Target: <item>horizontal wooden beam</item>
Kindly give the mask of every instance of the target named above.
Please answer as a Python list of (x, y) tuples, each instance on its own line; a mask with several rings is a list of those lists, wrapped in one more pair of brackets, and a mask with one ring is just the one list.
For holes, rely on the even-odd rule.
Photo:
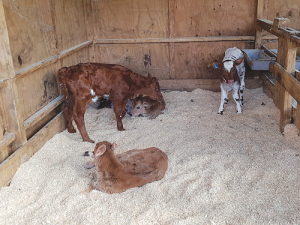
[(30, 157), (34, 154), (50, 139), (56, 134), (64, 130), (65, 128), (65, 122), (62, 112), (53, 119), (42, 129), (37, 133), (30, 139), (21, 147), (6, 159), (0, 166), (0, 188), (8, 184), (22, 163), (26, 162)]
[(39, 69), (43, 68), (56, 62), (60, 59), (64, 58), (76, 52), (93, 44), (93, 41), (89, 41), (82, 43), (64, 51), (60, 52), (58, 55), (52, 56), (44, 60), (38, 62), (22, 69), (16, 72), (16, 78), (19, 78), (29, 73), (31, 73)]
[(61, 59), (66, 57), (74, 53), (83, 49), (92, 45), (93, 43), (93, 41), (87, 41), (85, 42), (80, 44), (66, 50), (59, 53), (58, 55), (58, 59)]
[(220, 91), (220, 80), (218, 79), (171, 79), (167, 80), (159, 80), (159, 83), (162, 90), (166, 90), (191, 91), (198, 88), (206, 90), (216, 91)]
[(270, 64), (270, 72), (272, 72), (275, 78), (286, 90), (297, 102), (300, 102), (300, 82), (292, 75), (287, 72), (280, 64), (276, 63), (273, 65), (274, 64)]
[[(161, 90), (168, 90), (187, 91), (191, 91), (198, 88), (205, 90), (215, 91), (216, 92), (220, 91), (220, 80), (218, 79), (170, 79), (166, 80), (159, 80), (159, 82)], [(251, 89), (257, 88), (262, 86), (262, 84), (261, 79), (245, 79), (246, 87), (246, 88)]]
[(50, 102), (45, 106), (38, 111), (30, 117), (24, 121), (24, 128), (27, 129), (33, 126), (40, 121), (48, 114), (54, 109), (58, 106), (63, 102), (63, 96), (59, 96), (54, 99), (54, 100)]
[(173, 38), (153, 38), (133, 39), (108, 39), (94, 40), (94, 44), (132, 44), (153, 43), (176, 43), (197, 42), (210, 42), (231, 41), (255, 41), (255, 36), (217, 36), (213, 37), (193, 37)]
[(290, 28), (274, 26), (272, 21), (265, 19), (257, 19), (257, 22), (260, 27), (268, 32), (272, 34), (280, 37), (287, 38), (296, 43), (297, 43), (297, 46), (300, 46), (300, 38), (298, 35), (300, 31), (294, 30)]
[(15, 139), (16, 137), (14, 133), (6, 133), (4, 134), (4, 138), (0, 143), (0, 152), (7, 148)]

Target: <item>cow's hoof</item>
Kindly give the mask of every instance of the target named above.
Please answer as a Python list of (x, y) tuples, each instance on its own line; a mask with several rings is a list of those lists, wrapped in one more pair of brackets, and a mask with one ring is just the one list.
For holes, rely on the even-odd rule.
[(95, 143), (96, 142), (90, 139), (91, 138), (87, 138), (82, 140), (85, 142)]
[(237, 111), (237, 114), (241, 114), (243, 112), (241, 111)]
[(218, 113), (218, 114), (223, 115), (223, 111), (219, 112)]
[(76, 133), (76, 129), (74, 128), (68, 128), (68, 132), (71, 133)]
[(226, 97), (224, 100), (224, 104), (228, 104), (228, 99)]

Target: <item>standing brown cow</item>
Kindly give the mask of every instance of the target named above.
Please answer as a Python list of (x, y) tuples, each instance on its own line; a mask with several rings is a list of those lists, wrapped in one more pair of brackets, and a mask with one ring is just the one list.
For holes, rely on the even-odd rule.
[(84, 116), (87, 105), (93, 97), (102, 96), (107, 93), (114, 106), (114, 111), (117, 121), (117, 127), (119, 131), (124, 130), (122, 120), (126, 113), (125, 107), (128, 99), (131, 99), (138, 95), (146, 95), (155, 100), (159, 101), (163, 99), (157, 79), (149, 74), (145, 77), (134, 72), (127, 68), (120, 65), (95, 63), (85, 63), (61, 68), (58, 72), (58, 81), (63, 90), (65, 100), (64, 109), (64, 116), (67, 122), (67, 128), (70, 133), (75, 133), (76, 131), (72, 123), (72, 117), (76, 123), (83, 140), (94, 143), (94, 141), (90, 139), (86, 131)]

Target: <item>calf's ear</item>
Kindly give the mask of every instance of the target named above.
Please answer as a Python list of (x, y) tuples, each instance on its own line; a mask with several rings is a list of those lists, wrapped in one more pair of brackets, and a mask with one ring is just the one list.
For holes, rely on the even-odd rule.
[(118, 145), (114, 142), (111, 147), (111, 148), (113, 151), (116, 150), (117, 146)]
[(144, 107), (146, 108), (150, 107), (149, 106), (148, 102), (144, 101), (143, 104)]
[(98, 157), (102, 155), (106, 150), (106, 145), (103, 144), (99, 146), (95, 149), (94, 153), (95, 157)]
[(235, 61), (234, 62), (234, 66), (236, 66), (240, 64), (244, 61), (244, 58), (240, 58)]

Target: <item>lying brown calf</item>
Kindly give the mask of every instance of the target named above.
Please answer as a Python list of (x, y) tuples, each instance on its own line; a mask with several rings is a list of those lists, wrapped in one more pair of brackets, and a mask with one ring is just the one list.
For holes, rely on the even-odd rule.
[(128, 99), (131, 99), (138, 95), (146, 95), (152, 98), (152, 99), (160, 101), (163, 97), (160, 91), (159, 83), (156, 78), (148, 74), (148, 78), (134, 72), (122, 66), (113, 64), (89, 63), (85, 63), (61, 68), (58, 72), (58, 81), (62, 89), (65, 98), (64, 111), (64, 116), (67, 122), (67, 127), (69, 132), (72, 133), (77, 132), (72, 124), (72, 117), (77, 125), (83, 141), (88, 141), (93, 143), (94, 141), (90, 139), (86, 131), (84, 116), (87, 105), (93, 97), (102, 96), (105, 94), (109, 94), (109, 98), (112, 102), (114, 106), (114, 111), (117, 121), (117, 127), (119, 131), (124, 130), (122, 120), (126, 113), (125, 108)]
[(138, 96), (137, 98), (133, 99), (132, 104), (132, 110), (131, 112), (132, 116), (140, 116), (140, 115), (148, 117), (151, 119), (153, 119), (157, 117), (159, 115), (164, 113), (161, 111), (165, 109), (165, 102), (163, 99), (160, 101), (153, 100), (148, 96)]
[(91, 182), (92, 188), (108, 193), (121, 193), (131, 188), (143, 186), (145, 184), (162, 179), (168, 167), (168, 158), (166, 154), (157, 148), (153, 147), (140, 150), (131, 150), (116, 156), (113, 151), (116, 147), (115, 143), (111, 144), (110, 142), (105, 141), (97, 143), (94, 152), (94, 161), (97, 173), (97, 180)]

